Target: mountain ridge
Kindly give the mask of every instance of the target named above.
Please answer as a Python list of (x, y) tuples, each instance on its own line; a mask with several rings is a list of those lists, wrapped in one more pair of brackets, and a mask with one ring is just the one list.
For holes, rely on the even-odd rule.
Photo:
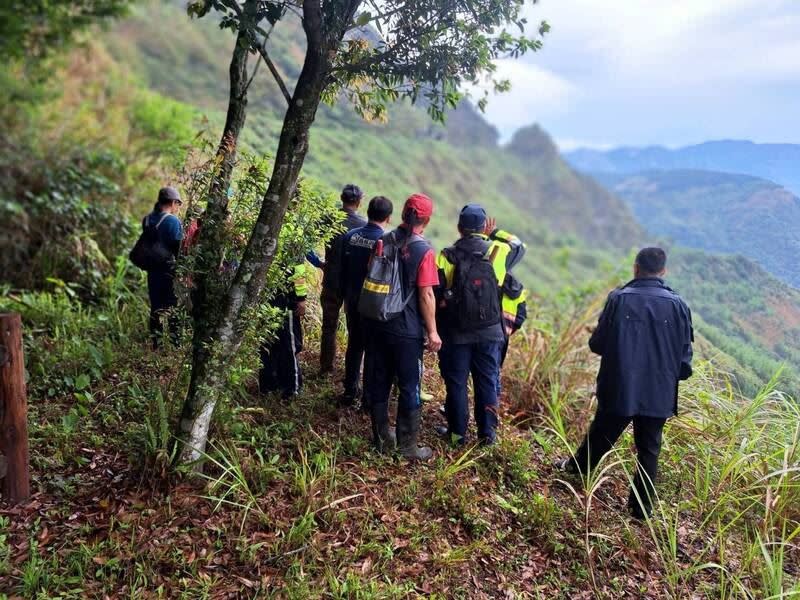
[(580, 148), (563, 154), (565, 158), (573, 167), (585, 172), (607, 172), (628, 173), (656, 169), (694, 169), (745, 174), (773, 181), (787, 187), (796, 195), (800, 195), (800, 173), (796, 167), (800, 162), (800, 144), (782, 143), (759, 143), (747, 140), (714, 140), (673, 149), (662, 146), (628, 146), (605, 150)]

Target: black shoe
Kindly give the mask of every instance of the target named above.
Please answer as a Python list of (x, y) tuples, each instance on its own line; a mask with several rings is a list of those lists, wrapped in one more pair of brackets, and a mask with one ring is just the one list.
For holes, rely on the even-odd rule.
[(573, 475), (579, 475), (579, 470), (573, 458), (569, 457), (557, 460), (554, 466), (556, 470), (567, 473)]
[(340, 395), (336, 401), (337, 407), (342, 408), (351, 408), (355, 406), (356, 398), (349, 395)]
[(632, 506), (628, 506), (628, 510), (631, 517), (637, 520), (641, 521), (645, 521), (649, 520), (652, 516), (652, 511), (644, 511), (638, 506), (634, 507)]

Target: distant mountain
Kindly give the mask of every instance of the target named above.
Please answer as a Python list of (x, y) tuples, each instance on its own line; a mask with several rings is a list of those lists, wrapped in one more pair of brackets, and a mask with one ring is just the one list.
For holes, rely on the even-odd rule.
[(639, 221), (654, 235), (670, 237), (681, 245), (708, 251), (739, 254), (751, 258), (772, 274), (796, 287), (800, 286), (800, 199), (785, 188), (769, 181), (749, 176), (696, 170), (674, 170), (670, 171), (651, 171), (635, 174), (595, 174), (597, 178), (614, 192), (627, 201)]
[(630, 173), (651, 170), (694, 169), (745, 174), (763, 178), (780, 184), (800, 196), (800, 144), (759, 144), (748, 141), (722, 141), (714, 141), (672, 150), (658, 146), (638, 148), (628, 147), (605, 151), (581, 149), (566, 153), (565, 157), (575, 168), (588, 173), (603, 172)]

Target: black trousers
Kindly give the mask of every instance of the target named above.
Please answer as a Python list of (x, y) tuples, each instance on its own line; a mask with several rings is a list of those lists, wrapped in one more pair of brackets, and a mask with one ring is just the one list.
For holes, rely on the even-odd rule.
[(595, 417), (583, 442), (574, 457), (575, 465), (583, 473), (593, 470), (604, 455), (609, 452), (629, 424), (633, 422), (634, 439), (637, 451), (638, 467), (628, 501), (630, 508), (637, 513), (643, 512), (649, 514), (652, 509), (652, 503), (655, 497), (655, 484), (662, 441), (662, 432), (667, 419), (641, 416), (618, 416), (598, 412)]
[(303, 335), (301, 322), (291, 310), (287, 310), (283, 322), (273, 338), (261, 346), (260, 353), (262, 366), (259, 373), (259, 389), (262, 394), (273, 392), (281, 392), (283, 398), (289, 398), (299, 393), (302, 389), (303, 379), (299, 361), (297, 355), (303, 350)]
[(423, 340), (400, 337), (378, 330), (370, 331), (367, 342), (368, 367), (364, 393), (371, 407), (373, 427), (388, 420), (389, 399), (393, 383), (396, 379), (398, 391), (398, 422), (406, 420), (421, 407), (420, 390), (423, 350)]
[(154, 349), (159, 346), (163, 333), (162, 317), (167, 314), (167, 321), (168, 333), (173, 343), (177, 342), (177, 317), (168, 311), (178, 305), (174, 289), (174, 273), (170, 271), (151, 271), (147, 273), (148, 293), (150, 305), (149, 327)]
[(352, 403), (361, 393), (362, 364), (365, 352), (365, 326), (363, 318), (358, 311), (356, 302), (345, 302), (346, 320), (348, 335), (348, 340), (345, 359), (344, 397), (346, 401)]

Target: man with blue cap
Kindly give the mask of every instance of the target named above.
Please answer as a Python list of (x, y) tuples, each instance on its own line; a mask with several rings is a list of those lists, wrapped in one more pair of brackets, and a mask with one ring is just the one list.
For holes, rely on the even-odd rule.
[(437, 262), (440, 280), (437, 316), (437, 324), (443, 344), (439, 356), (441, 373), (446, 385), (445, 413), (448, 425), (439, 431), (456, 443), (462, 444), (466, 441), (469, 418), (468, 407), (468, 377), (472, 375), (475, 397), (474, 412), (479, 442), (492, 445), (496, 439), (498, 398), (496, 385), (499, 373), (501, 349), (505, 340), (499, 283), (505, 280), (505, 261), (495, 259), (491, 243), (485, 234), (487, 216), (484, 208), (474, 203), (462, 208), (458, 223), (460, 239), (440, 253)]

